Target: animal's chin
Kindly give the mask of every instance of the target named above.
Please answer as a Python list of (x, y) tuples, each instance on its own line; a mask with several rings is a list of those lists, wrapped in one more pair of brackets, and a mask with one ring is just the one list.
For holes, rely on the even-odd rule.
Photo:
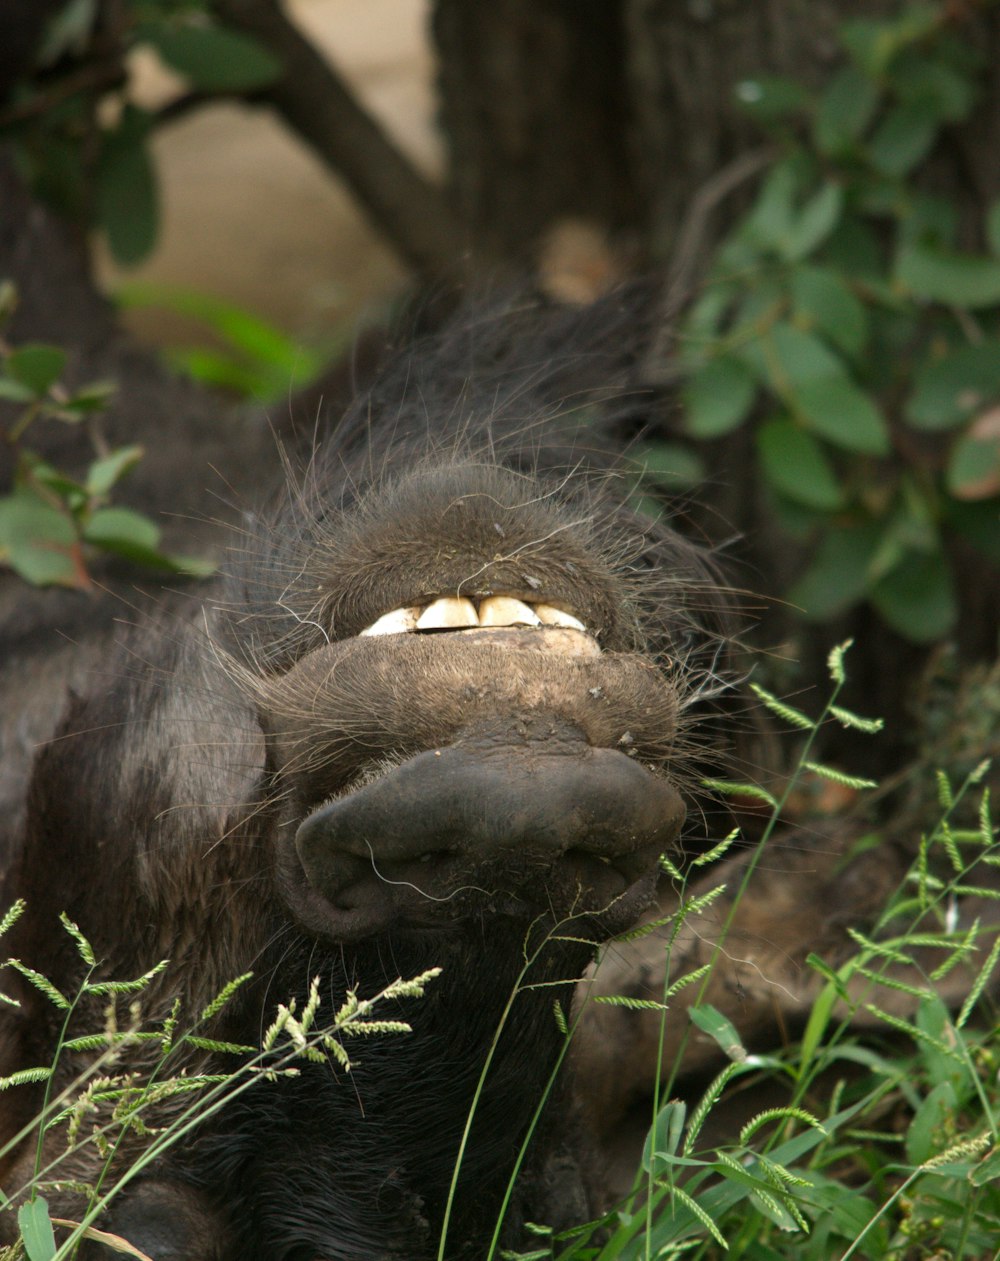
[(299, 921), (313, 933), (342, 941), (354, 941), (405, 928), (444, 929), (468, 917), (500, 916), (531, 920), (543, 915), (554, 922), (573, 920), (576, 933), (598, 938), (628, 926), (648, 903), (660, 854), (676, 841), (685, 811), (673, 786), (617, 750), (592, 748), (581, 742), (578, 748), (553, 752), (538, 747), (489, 749), (474, 744), (429, 750), (405, 761), (373, 781), (312, 811), (298, 826), (294, 847), (283, 855), (285, 893)]

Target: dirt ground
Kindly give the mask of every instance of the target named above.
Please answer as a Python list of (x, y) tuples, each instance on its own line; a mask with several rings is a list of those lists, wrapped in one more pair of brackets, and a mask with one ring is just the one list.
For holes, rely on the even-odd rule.
[[(230, 300), (267, 318), (294, 336), (315, 341), (348, 324), (398, 287), (405, 274), (402, 265), (368, 225), (347, 191), (269, 112), (222, 103), (197, 112), (164, 129), (153, 145), (161, 185), (162, 225), (156, 253), (141, 267), (122, 273), (101, 250), (99, 275), (110, 292), (134, 280), (191, 288)], [(411, 159), (429, 174), (442, 168), (441, 151), (433, 123), (433, 64), (426, 27), (427, 0), (291, 0), (289, 11), (334, 64)], [(190, 338), (192, 330), (181, 318), (158, 310), (130, 311), (127, 321), (142, 337), (159, 342)], [(161, 101), (178, 87), (151, 54), (137, 59), (134, 91), (140, 102)]]

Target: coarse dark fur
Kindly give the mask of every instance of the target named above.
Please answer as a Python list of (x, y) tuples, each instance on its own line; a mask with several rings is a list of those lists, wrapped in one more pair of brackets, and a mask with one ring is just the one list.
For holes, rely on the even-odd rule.
[[(259, 1083), (121, 1194), (105, 1220), (156, 1259), (306, 1261), (436, 1255), (457, 1150), (482, 1066), (526, 955), (545, 942), (506, 1023), (473, 1122), (448, 1233), (448, 1257), (483, 1256), (522, 1142), (562, 1046), (552, 999), (567, 1007), (594, 941), (629, 924), (650, 892), (656, 846), (677, 833), (691, 703), (713, 687), (726, 618), (712, 567), (696, 547), (626, 506), (630, 485), (601, 435), (648, 403), (629, 383), (642, 338), (634, 299), (610, 298), (588, 310), (564, 311), (521, 300), (474, 309), (399, 353), (330, 433), (319, 433), (308, 467), (289, 470), (280, 506), (250, 523), (232, 552), (231, 577), (142, 620), (111, 649), (104, 626), (64, 666), (74, 690), (32, 765), (23, 835), (16, 838), (3, 898), (26, 897), (30, 911), (17, 927), (16, 953), (71, 993), (81, 973), (78, 954), (54, 920), (64, 910), (92, 940), (106, 977), (130, 976), (170, 959), (144, 1000), (148, 1018), (162, 1017), (178, 998), (189, 1022), (228, 980), (252, 968), (255, 977), (213, 1021), (213, 1036), (256, 1045), (278, 1002), (305, 1001), (311, 977), (319, 977), (324, 1013), (335, 1012), (349, 988), (369, 997), (397, 977), (443, 969), (424, 997), (378, 1014), (410, 1021), (414, 1031), (352, 1043), (353, 1071), (308, 1062), (297, 1078)], [(453, 595), (480, 601), (494, 592), (573, 611), (591, 633), (536, 631), (357, 637), (386, 611)], [(503, 1237), (513, 1242), (525, 1217), (565, 1224), (586, 1209), (572, 1181), (572, 1122), (558, 1100), (547, 1108), (518, 1181)], [(49, 1059), (60, 1018), (26, 985), (0, 1031), (0, 1073)], [(341, 840), (327, 817), (346, 808), (348, 830), (390, 800), (390, 816), (375, 841)], [(230, 1070), (232, 1059), (195, 1054), (169, 1068)], [(32, 1164), (29, 1152), (7, 1169), (5, 1186), (15, 1193)], [(91, 1151), (59, 1176), (93, 1178), (99, 1160)], [(79, 1012), (73, 1031), (102, 1026), (98, 1004)], [(12, 1106), (1, 1121), (9, 1136), (26, 1111)], [(478, 797), (497, 807), (479, 819)], [(82, 1064), (61, 1067), (62, 1086)]]

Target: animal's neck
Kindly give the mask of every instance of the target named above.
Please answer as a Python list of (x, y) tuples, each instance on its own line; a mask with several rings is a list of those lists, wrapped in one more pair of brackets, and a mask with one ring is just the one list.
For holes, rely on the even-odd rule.
[[(525, 972), (525, 928), (508, 922), (464, 927), (451, 936), (383, 940), (323, 961), (324, 1010), (335, 1010), (349, 987), (366, 999), (393, 981), (439, 965), (443, 971), (424, 997), (375, 1008), (373, 1018), (408, 1020), (414, 1032), (344, 1039), (355, 1065), (349, 1075), (319, 1065), (304, 1065), (301, 1077), (260, 1085), (226, 1122), (225, 1137), (205, 1143), (201, 1176), (243, 1201), (234, 1218), (247, 1233), (240, 1246), (242, 1257), (349, 1257), (420, 1256), (414, 1241), (423, 1236), (432, 1255), (439, 1237), (467, 1119), (474, 1108), (451, 1217), (449, 1257), (487, 1242), (523, 1140), (563, 1044), (551, 1005), (557, 997), (567, 1010), (574, 978), (586, 963), (586, 947), (548, 944)], [(321, 968), (315, 954), (293, 959), (286, 955), (269, 978), (270, 994), (283, 1001)]]

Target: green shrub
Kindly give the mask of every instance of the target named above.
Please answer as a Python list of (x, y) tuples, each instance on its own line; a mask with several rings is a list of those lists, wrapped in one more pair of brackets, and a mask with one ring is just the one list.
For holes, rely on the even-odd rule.
[[(949, 541), (958, 537), (1000, 562), (1000, 200), (989, 207), (982, 222), (972, 224), (959, 196), (930, 191), (926, 162), (950, 126), (968, 120), (981, 96), (987, 58), (957, 33), (944, 5), (919, 5), (889, 19), (857, 18), (839, 32), (846, 61), (818, 93), (787, 79), (761, 78), (738, 84), (737, 100), (771, 136), (774, 155), (749, 210), (716, 251), (700, 295), (682, 320), (676, 337), (687, 436), (696, 442), (712, 440), (752, 423), (759, 471), (777, 519), (790, 536), (815, 548), (811, 562), (787, 595), (813, 621), (824, 621), (867, 599), (899, 634), (921, 643), (951, 632), (959, 609)], [(691, 462), (691, 446), (652, 445), (647, 460), (653, 479), (678, 486), (677, 460)]]

